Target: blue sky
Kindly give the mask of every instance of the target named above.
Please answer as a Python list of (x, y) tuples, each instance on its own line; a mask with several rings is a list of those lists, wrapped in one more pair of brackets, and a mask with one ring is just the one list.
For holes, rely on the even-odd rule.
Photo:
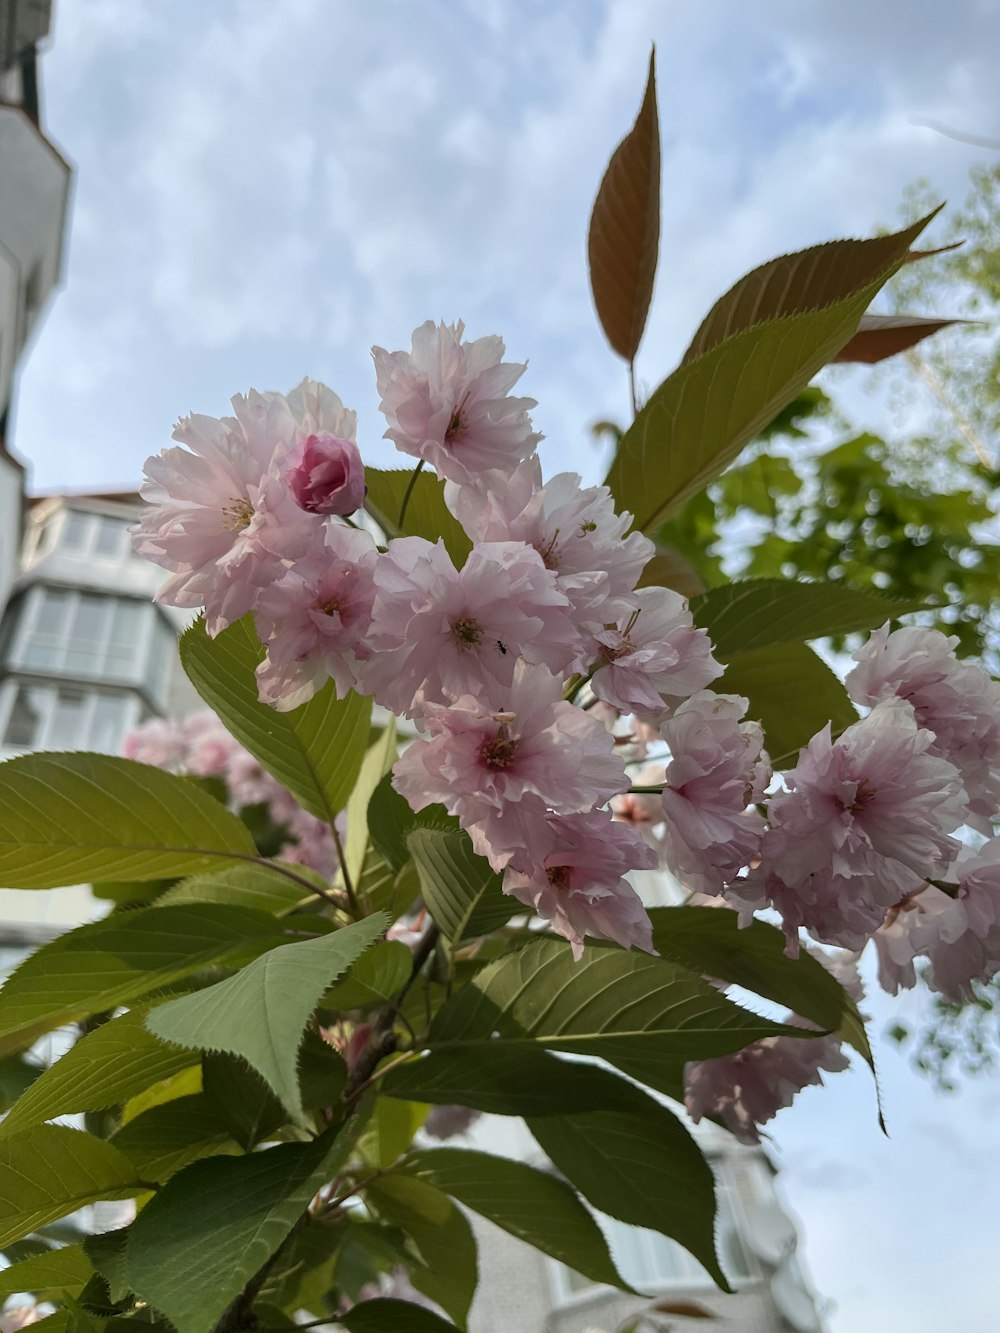
[[(627, 413), (627, 383), (592, 317), (584, 260), (588, 209), (610, 151), (630, 123), (640, 96), (650, 40), (656, 40), (664, 146), (664, 248), (638, 377), (650, 388), (670, 369), (704, 311), (731, 280), (774, 253), (893, 223), (906, 184), (925, 175), (942, 198), (960, 201), (976, 150), (919, 125), (933, 120), (979, 135), (1000, 133), (995, 61), (1000, 33), (999, 0), (842, 0), (836, 5), (790, 0), (628, 0), (391, 0), (173, 1), (61, 0), (42, 73), (46, 127), (77, 168), (65, 287), (46, 318), (21, 380), (12, 444), (30, 461), (35, 488), (134, 486), (146, 456), (166, 445), (174, 419), (191, 410), (221, 416), (232, 393), (252, 387), (287, 390), (306, 373), (330, 384), (359, 414), (359, 438), (370, 461), (390, 462), (367, 351), (373, 342), (399, 348), (424, 318), (464, 319), (472, 336), (501, 332), (513, 359), (531, 361), (522, 391), (536, 397), (546, 468), (572, 466), (594, 481), (602, 470), (587, 430), (593, 419)], [(861, 1070), (805, 1095), (774, 1131), (785, 1195), (804, 1222), (807, 1258), (820, 1291), (835, 1302), (834, 1333), (994, 1327), (993, 1259), (1000, 1237), (993, 1201), (1000, 1192), (1000, 1079), (984, 1079), (949, 1101), (939, 1098), (887, 1048), (880, 1062), (891, 1139), (878, 1133), (869, 1076)], [(828, 371), (829, 387), (884, 425), (888, 409), (855, 371)], [(894, 1007), (879, 1000), (877, 1029)]]

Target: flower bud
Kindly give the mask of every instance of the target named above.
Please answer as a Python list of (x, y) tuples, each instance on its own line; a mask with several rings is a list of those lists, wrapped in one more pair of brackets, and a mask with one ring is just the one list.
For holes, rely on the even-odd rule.
[(366, 492), (363, 462), (354, 441), (325, 434), (311, 434), (292, 450), (286, 465), (284, 480), (297, 504), (308, 512), (324, 515), (349, 515), (362, 507)]

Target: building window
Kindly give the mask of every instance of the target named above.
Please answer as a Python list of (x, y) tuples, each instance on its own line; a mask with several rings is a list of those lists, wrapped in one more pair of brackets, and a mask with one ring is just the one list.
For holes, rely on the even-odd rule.
[[(662, 1287), (696, 1287), (714, 1285), (713, 1280), (702, 1266), (679, 1244), (653, 1231), (628, 1225), (597, 1212), (596, 1219), (605, 1235), (619, 1271), (630, 1284), (640, 1290), (655, 1290)], [(741, 1239), (728, 1183), (717, 1179), (718, 1211), (716, 1233), (721, 1266), (732, 1283), (737, 1284), (754, 1274)], [(554, 1271), (554, 1283), (557, 1301), (562, 1301), (595, 1288), (593, 1281), (559, 1264)]]
[(146, 601), (64, 588), (34, 587), (26, 594), (7, 655), (9, 664), (16, 669), (75, 676), (117, 683), (153, 686), (156, 698), (163, 686), (162, 659), (169, 660), (175, 637), (153, 605)]
[(117, 562), (127, 555), (130, 549), (128, 533), (132, 520), (76, 510), (64, 510), (61, 529), (57, 543), (59, 549), (68, 553), (110, 562)]
[(145, 709), (137, 696), (130, 693), (118, 694), (70, 686), (32, 685), (8, 681), (0, 689), (0, 745), (9, 750), (86, 750), (110, 753), (120, 753), (125, 736), (141, 719)]

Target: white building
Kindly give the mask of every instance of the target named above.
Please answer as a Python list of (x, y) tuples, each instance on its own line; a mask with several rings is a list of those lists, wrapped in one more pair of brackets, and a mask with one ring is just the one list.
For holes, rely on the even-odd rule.
[[(155, 606), (152, 598), (161, 580), (161, 571), (133, 553), (127, 530), (137, 517), (139, 500), (135, 492), (39, 497), (27, 502), (23, 551), (0, 623), (0, 759), (31, 750), (95, 750), (119, 754), (127, 732), (150, 716), (181, 716), (199, 703), (181, 668), (176, 647), (177, 632), (191, 617)], [(41, 930), (79, 923), (102, 909), (84, 888), (27, 893), (0, 889), (0, 921)]]
[(4, 0), (0, 7), (0, 606), (2, 610), (17, 566), (23, 489), (23, 467), (9, 451), (13, 388), (16, 374), (49, 297), (60, 278), (71, 171), (67, 161), (41, 130), (37, 44), (48, 34), (51, 0)]
[[(479, 1247), (480, 1287), (469, 1324), (469, 1333), (614, 1333), (644, 1309), (657, 1321), (642, 1325), (636, 1333), (676, 1333), (691, 1327), (717, 1328), (731, 1333), (819, 1333), (824, 1326), (796, 1256), (797, 1230), (775, 1191), (775, 1170), (764, 1151), (745, 1147), (710, 1124), (692, 1128), (715, 1171), (719, 1209), (717, 1232), (719, 1257), (735, 1293), (724, 1295), (692, 1256), (679, 1245), (654, 1232), (638, 1229), (604, 1216), (598, 1217), (620, 1272), (631, 1285), (650, 1297), (645, 1300), (589, 1281), (478, 1218), (472, 1219)], [(517, 1157), (545, 1170), (548, 1162), (522, 1122), (489, 1115), (474, 1128), (472, 1136), (478, 1148)], [(718, 1320), (680, 1318), (667, 1310), (692, 1301)]]

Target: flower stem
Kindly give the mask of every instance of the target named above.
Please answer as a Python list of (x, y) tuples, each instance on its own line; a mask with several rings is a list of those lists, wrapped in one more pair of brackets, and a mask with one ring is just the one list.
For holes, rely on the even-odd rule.
[(405, 516), (412, 493), (418, 477), (425, 465), (425, 460), (421, 459), (411, 475), (401, 503), (400, 511), (398, 521), (398, 527), (402, 529)]
[(357, 919), (359, 906), (348, 868), (346, 856), (342, 840), (339, 831), (336, 826), (335, 821), (331, 820), (329, 826), (331, 830), (337, 856), (343, 879), (345, 893), (353, 916)]

